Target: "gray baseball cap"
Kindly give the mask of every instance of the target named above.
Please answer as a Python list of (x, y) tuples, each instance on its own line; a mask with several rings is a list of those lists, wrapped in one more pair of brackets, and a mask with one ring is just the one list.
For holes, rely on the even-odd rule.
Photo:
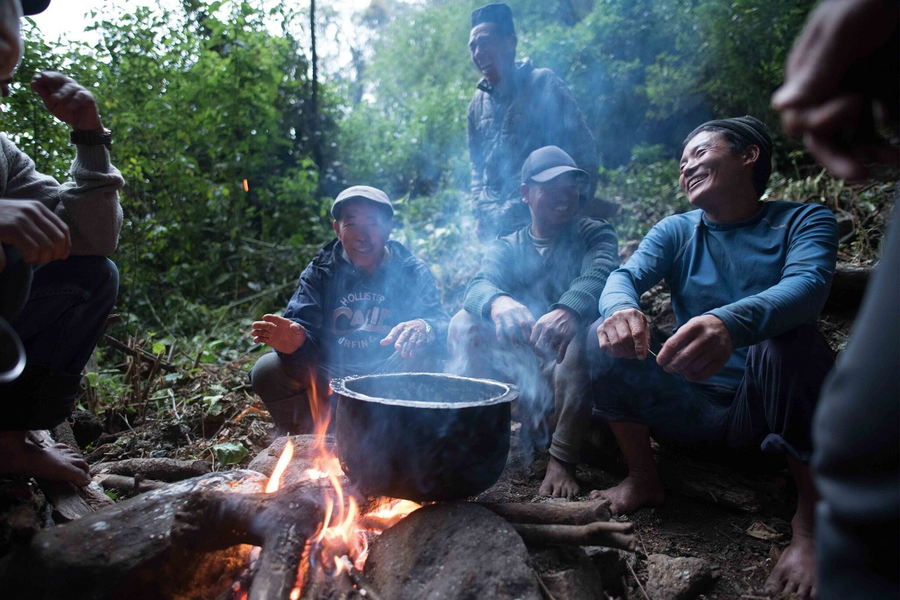
[(353, 186), (342, 191), (335, 200), (331, 208), (331, 213), (335, 221), (339, 219), (341, 210), (348, 200), (361, 199), (369, 201), (382, 206), (388, 211), (392, 218), (394, 214), (392, 202), (382, 190), (369, 186), (358, 185), (360, 186)]
[(551, 145), (537, 149), (530, 154), (523, 164), (521, 175), (523, 184), (530, 181), (541, 183), (549, 181), (567, 172), (573, 172), (584, 178), (588, 177), (588, 173), (577, 167), (575, 161), (564, 151), (556, 146)]

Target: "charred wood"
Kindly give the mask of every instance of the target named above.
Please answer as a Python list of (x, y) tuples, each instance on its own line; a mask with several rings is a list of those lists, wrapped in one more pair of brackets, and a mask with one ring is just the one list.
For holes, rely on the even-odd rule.
[(634, 526), (630, 523), (606, 522), (597, 522), (584, 525), (525, 524), (519, 523), (513, 525), (516, 531), (528, 545), (552, 545), (603, 546), (630, 551), (636, 551), (636, 539), (632, 534)]
[(211, 472), (211, 465), (206, 461), (199, 460), (185, 461), (167, 458), (142, 458), (138, 459), (128, 459), (120, 461), (95, 465), (91, 470), (92, 477), (106, 474), (132, 476), (140, 475), (149, 479), (172, 482), (204, 475)]

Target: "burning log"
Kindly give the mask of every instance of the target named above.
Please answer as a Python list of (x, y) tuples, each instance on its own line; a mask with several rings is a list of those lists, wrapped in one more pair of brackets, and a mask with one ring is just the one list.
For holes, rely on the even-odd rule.
[(165, 458), (140, 458), (138, 459), (128, 459), (111, 463), (103, 463), (94, 466), (91, 470), (92, 477), (105, 474), (131, 476), (140, 475), (149, 479), (172, 482), (179, 481), (211, 473), (211, 465), (206, 461), (199, 460), (187, 461)]
[(527, 503), (477, 503), (513, 523), (571, 525), (584, 525), (600, 521), (608, 521), (611, 514), (609, 509), (610, 503), (606, 498), (594, 501), (557, 503), (553, 502)]
[(522, 523), (513, 524), (516, 531), (527, 544), (538, 545), (550, 545), (605, 546), (634, 552), (637, 546), (635, 537), (631, 535), (633, 528), (632, 523), (604, 522), (597, 522), (584, 525), (526, 524)]

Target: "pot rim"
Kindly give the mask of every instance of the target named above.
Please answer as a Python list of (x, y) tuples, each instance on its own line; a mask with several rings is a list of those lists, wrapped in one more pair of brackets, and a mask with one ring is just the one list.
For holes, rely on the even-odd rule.
[[(454, 409), (482, 407), (505, 403), (514, 401), (518, 396), (519, 391), (517, 386), (489, 379), (481, 379), (442, 373), (384, 373), (368, 375), (354, 375), (331, 379), (331, 386), (333, 391), (343, 397), (390, 406), (433, 409)], [(482, 383), (498, 389), (499, 394), (485, 400), (457, 402), (427, 402), (419, 400), (407, 399), (383, 398), (370, 396), (348, 389), (346, 383), (362, 379), (383, 378), (415, 375), (446, 379), (454, 379)]]

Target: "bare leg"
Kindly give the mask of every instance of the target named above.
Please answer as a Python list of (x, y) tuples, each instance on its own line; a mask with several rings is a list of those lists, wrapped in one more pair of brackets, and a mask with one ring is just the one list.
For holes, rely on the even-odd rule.
[(575, 478), (575, 464), (564, 462), (556, 458), (551, 455), (547, 468), (546, 473), (539, 491), (540, 495), (550, 497), (563, 497), (573, 500), (580, 492), (580, 487)]
[(0, 431), (0, 475), (24, 476), (53, 481), (65, 481), (83, 487), (90, 483), (89, 466), (80, 455), (65, 444), (59, 444), (46, 448), (41, 448), (27, 439), (27, 431)]
[(644, 506), (657, 506), (663, 502), (664, 496), (662, 485), (657, 471), (650, 444), (649, 428), (641, 424), (629, 422), (609, 422), (610, 427), (624, 455), (629, 472), (627, 477), (615, 487), (605, 490), (596, 490), (590, 493), (591, 499), (604, 498), (610, 500), (612, 513), (618, 515), (629, 514)]
[(793, 535), (790, 545), (786, 548), (766, 581), (766, 590), (773, 593), (792, 593), (804, 600), (817, 597), (817, 581), (814, 547), (814, 507), (819, 497), (811, 478), (809, 467), (792, 457), (788, 456), (789, 467), (796, 481), (798, 492), (798, 503), (797, 510), (791, 522)]

